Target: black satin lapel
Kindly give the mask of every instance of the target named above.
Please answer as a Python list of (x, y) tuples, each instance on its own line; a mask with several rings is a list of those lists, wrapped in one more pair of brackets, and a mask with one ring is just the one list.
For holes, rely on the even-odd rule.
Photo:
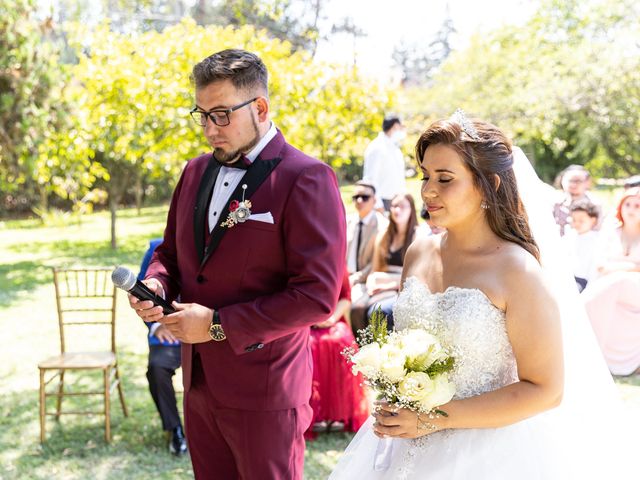
[[(256, 160), (247, 171), (227, 202), (225, 207), (221, 212), (218, 222), (211, 233), (204, 257), (201, 262), (201, 266), (205, 263), (216, 248), (229, 227), (223, 227), (219, 225), (227, 219), (229, 212), (229, 205), (232, 200), (242, 201), (243, 197), (243, 192), (242, 185), (247, 185), (247, 189), (244, 193), (244, 198), (250, 201), (252, 196), (258, 188), (266, 179), (281, 160), (280, 158), (276, 158), (269, 160)], [(253, 204), (252, 210), (256, 209), (263, 210), (263, 206)], [(236, 226), (230, 228), (238, 228), (237, 224)]]
[(209, 203), (211, 196), (220, 168), (219, 163), (214, 160), (213, 155), (207, 166), (201, 179), (196, 199), (196, 204), (194, 208), (194, 237), (197, 253), (201, 263), (205, 255), (205, 222)]

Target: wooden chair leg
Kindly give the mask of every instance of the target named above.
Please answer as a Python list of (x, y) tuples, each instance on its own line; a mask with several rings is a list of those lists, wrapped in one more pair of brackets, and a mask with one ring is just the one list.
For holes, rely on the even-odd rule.
[(128, 411), (126, 407), (124, 396), (123, 388), (122, 386), (122, 382), (119, 375), (119, 371), (117, 365), (115, 367), (115, 377), (118, 382), (118, 386), (117, 384), (118, 389), (119, 397), (123, 412), (124, 416), (128, 418)]
[(45, 374), (45, 370), (41, 368), (40, 371), (40, 385), (39, 392), (40, 402), (39, 406), (40, 428), (40, 442), (44, 444), (45, 438), (45, 406), (46, 408), (45, 399), (45, 384), (44, 380)]
[(59, 373), (60, 377), (58, 389), (57, 399), (56, 406), (56, 415), (55, 417), (56, 421), (59, 421), (60, 417), (62, 399), (64, 392), (64, 377), (65, 373), (63, 369)]
[(104, 403), (105, 425), (105, 441), (109, 444), (111, 440), (110, 421), (110, 383), (109, 379), (110, 375), (110, 369), (103, 369), (104, 379)]

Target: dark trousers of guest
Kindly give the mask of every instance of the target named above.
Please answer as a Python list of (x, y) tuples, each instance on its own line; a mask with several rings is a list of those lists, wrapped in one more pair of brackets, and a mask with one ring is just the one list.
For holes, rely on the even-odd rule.
[(587, 279), (582, 278), (574, 276), (575, 281), (579, 292), (582, 292), (586, 287), (588, 282)]
[(353, 334), (355, 338), (358, 338), (358, 331), (365, 328), (368, 324), (367, 318), (367, 314), (368, 304), (359, 304), (351, 307), (350, 316), (350, 321)]
[(387, 291), (378, 293), (371, 297), (365, 296), (352, 304), (350, 315), (351, 326), (355, 337), (358, 338), (358, 330), (366, 328), (369, 324), (369, 320), (374, 311), (379, 307), (386, 316), (388, 330), (392, 330), (394, 325), (393, 314), (392, 310), (397, 298), (397, 293), (394, 291)]
[(151, 345), (150, 348), (147, 376), (150, 392), (161, 418), (163, 430), (168, 431), (182, 425), (178, 411), (177, 406), (175, 390), (173, 384), (172, 379), (176, 371), (181, 365), (180, 346)]

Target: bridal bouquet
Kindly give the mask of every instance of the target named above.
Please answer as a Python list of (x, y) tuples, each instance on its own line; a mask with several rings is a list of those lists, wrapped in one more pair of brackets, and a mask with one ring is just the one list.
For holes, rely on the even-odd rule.
[(369, 326), (358, 332), (358, 350), (348, 348), (344, 354), (352, 364), (352, 370), (355, 375), (362, 373), (365, 384), (370, 386), (377, 392), (379, 397), (401, 408), (405, 408), (423, 413), (433, 413), (447, 416), (436, 408), (450, 401), (455, 393), (455, 387), (448, 377), (448, 372), (453, 368), (454, 360), (436, 337), (423, 329), (417, 328), (388, 333), (386, 317), (379, 309), (372, 316)]
[[(405, 408), (422, 413), (448, 416), (447, 413), (436, 408), (450, 401), (455, 393), (455, 387), (448, 377), (448, 372), (453, 368), (454, 360), (436, 337), (425, 330), (419, 328), (388, 332), (386, 318), (379, 308), (372, 316), (368, 327), (358, 332), (358, 349), (348, 348), (343, 353), (352, 364), (353, 375), (363, 374), (365, 384), (370, 386), (378, 393), (378, 397), (400, 408)], [(389, 468), (393, 443), (391, 438), (384, 438), (379, 440), (374, 457), (374, 470), (385, 470)]]

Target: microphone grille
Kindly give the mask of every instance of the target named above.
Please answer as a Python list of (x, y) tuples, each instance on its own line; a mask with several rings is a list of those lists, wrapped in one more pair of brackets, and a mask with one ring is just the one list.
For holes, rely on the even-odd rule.
[(129, 291), (135, 285), (136, 279), (135, 275), (128, 269), (124, 267), (117, 267), (112, 273), (111, 277), (112, 281), (116, 287)]

